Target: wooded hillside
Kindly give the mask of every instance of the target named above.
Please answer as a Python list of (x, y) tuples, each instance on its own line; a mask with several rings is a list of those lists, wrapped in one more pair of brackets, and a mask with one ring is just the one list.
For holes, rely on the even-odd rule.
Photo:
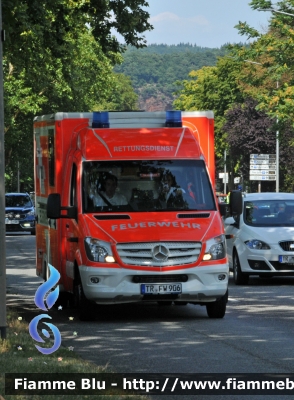
[(175, 92), (181, 88), (176, 82), (188, 79), (188, 74), (193, 70), (197, 70), (205, 66), (214, 66), (217, 61), (217, 57), (226, 55), (226, 46), (218, 49), (205, 48), (190, 44), (182, 44), (175, 45), (157, 44), (148, 45), (146, 48), (138, 49), (130, 46), (123, 56), (124, 61), (121, 65), (117, 65), (114, 69), (115, 71), (129, 76), (135, 91), (139, 97), (139, 108), (148, 111), (156, 111), (170, 109), (175, 98)]

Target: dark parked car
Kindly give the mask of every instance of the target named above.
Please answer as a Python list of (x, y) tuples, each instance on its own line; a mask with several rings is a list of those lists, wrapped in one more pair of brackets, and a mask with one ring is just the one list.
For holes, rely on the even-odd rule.
[(31, 234), (35, 234), (35, 209), (29, 193), (5, 193), (5, 220), (6, 232), (13, 232), (22, 231), (31, 232)]

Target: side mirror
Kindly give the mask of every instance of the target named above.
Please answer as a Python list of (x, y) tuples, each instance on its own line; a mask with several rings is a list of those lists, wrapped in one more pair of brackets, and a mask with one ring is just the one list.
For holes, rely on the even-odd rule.
[(54, 219), (59, 219), (61, 216), (61, 201), (60, 194), (56, 193), (49, 195), (47, 201), (47, 218)]
[[(47, 205), (47, 218), (54, 219), (64, 218), (77, 219), (77, 208), (76, 206), (68, 207), (61, 207), (61, 198), (59, 193), (53, 193), (48, 196)], [(68, 211), (67, 212), (66, 214), (61, 214), (62, 210)]]
[(241, 192), (237, 190), (234, 190), (230, 192), (230, 214), (233, 215), (239, 215), (242, 213), (243, 209), (243, 203), (242, 192)]

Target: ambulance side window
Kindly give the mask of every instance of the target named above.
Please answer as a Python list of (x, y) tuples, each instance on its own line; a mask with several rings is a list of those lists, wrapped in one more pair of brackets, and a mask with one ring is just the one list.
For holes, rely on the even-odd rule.
[(70, 206), (77, 206), (77, 189), (76, 191), (77, 183), (76, 181), (77, 177), (77, 168), (75, 164), (73, 164), (72, 171), (71, 179), (70, 196)]

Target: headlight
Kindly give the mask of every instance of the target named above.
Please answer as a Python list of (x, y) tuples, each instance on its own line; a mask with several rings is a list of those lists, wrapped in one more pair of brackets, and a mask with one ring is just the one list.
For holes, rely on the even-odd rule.
[(225, 235), (220, 235), (216, 237), (207, 241), (206, 244), (206, 250), (204, 255), (203, 258), (204, 261), (211, 260), (211, 259), (216, 260), (221, 259), (226, 257), (226, 246)]
[(270, 248), (270, 246), (264, 242), (256, 239), (252, 239), (254, 240), (245, 241), (245, 243), (250, 249), (257, 250), (269, 250)]
[(84, 239), (86, 253), (89, 260), (96, 262), (111, 263), (115, 262), (115, 260), (112, 254), (110, 243), (99, 240), (94, 238), (89, 237)]
[(32, 216), (36, 215), (35, 214), (35, 212), (36, 211), (32, 210), (28, 212), (27, 215)]

